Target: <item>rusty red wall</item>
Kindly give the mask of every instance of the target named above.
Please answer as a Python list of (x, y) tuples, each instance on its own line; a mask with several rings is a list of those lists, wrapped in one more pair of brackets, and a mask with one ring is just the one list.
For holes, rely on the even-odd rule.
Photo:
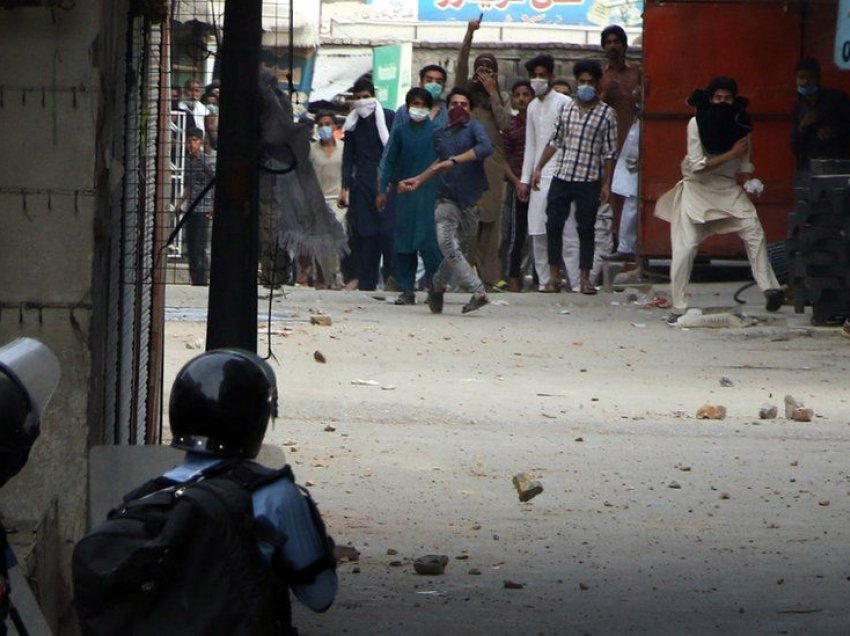
[[(848, 73), (837, 70), (831, 62), (836, 18), (835, 2), (810, 3), (789, 9), (784, 2), (671, 2), (660, 4), (647, 0), (644, 17), (644, 48), (645, 90), (641, 185), (642, 210), (640, 227), (641, 253), (647, 256), (669, 256), (669, 225), (653, 216), (655, 201), (681, 178), (679, 165), (685, 153), (685, 127), (694, 110), (685, 103), (689, 94), (716, 75), (730, 75), (737, 80), (740, 93), (751, 100), (749, 111), (754, 121), (752, 156), (757, 175), (765, 184), (765, 193), (755, 201), (770, 243), (785, 239), (788, 213), (792, 205), (792, 181), (796, 162), (790, 150), (790, 113), (796, 101), (793, 67), (802, 54), (818, 58), (824, 69), (823, 84), (848, 89)], [(701, 246), (701, 253), (717, 256), (743, 256), (743, 244), (734, 234), (712, 238)]]

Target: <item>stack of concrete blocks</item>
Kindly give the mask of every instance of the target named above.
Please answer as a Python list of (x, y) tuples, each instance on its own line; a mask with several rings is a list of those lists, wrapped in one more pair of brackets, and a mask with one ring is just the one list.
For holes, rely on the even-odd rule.
[(811, 174), (799, 179), (795, 186), (796, 203), (788, 223), (788, 238), (785, 247), (790, 269), (790, 278), (797, 312), (801, 314), (808, 303), (812, 305), (812, 325), (832, 324), (850, 316), (850, 161), (828, 160), (813, 160)]

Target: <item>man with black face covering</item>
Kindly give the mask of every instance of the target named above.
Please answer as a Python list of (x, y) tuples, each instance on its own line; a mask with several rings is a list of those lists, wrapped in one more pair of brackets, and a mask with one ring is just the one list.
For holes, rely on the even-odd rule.
[(737, 174), (751, 175), (755, 170), (750, 158), (751, 120), (745, 110), (748, 100), (738, 96), (736, 80), (728, 77), (717, 77), (710, 81), (707, 88), (696, 90), (687, 102), (696, 108), (696, 116), (690, 119), (687, 129), (687, 154), (681, 165), (683, 178), (675, 187), (660, 198), (655, 209), (655, 215), (671, 223), (672, 262), (670, 266), (672, 306), (668, 324), (675, 324), (687, 308), (685, 289), (690, 277), (694, 258), (701, 242), (713, 234), (737, 233), (744, 242), (756, 283), (765, 294), (767, 311), (777, 311), (783, 303), (784, 295), (768, 259), (765, 236), (754, 206), (736, 179)]

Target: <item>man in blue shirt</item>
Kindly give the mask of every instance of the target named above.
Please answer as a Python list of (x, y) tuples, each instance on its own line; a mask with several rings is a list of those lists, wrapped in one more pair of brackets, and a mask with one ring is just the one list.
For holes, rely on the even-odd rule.
[(448, 95), (448, 125), (434, 132), (434, 143), (438, 158), (427, 170), (417, 176), (406, 179), (399, 184), (399, 192), (411, 192), (436, 175), (440, 175), (435, 213), (437, 237), (444, 259), (433, 278), (428, 303), (432, 313), (442, 313), (444, 295), (449, 276), (453, 273), (461, 285), (472, 290), (472, 296), (462, 310), (462, 314), (474, 311), (489, 303), (484, 285), (464, 256), (463, 248), (476, 237), (478, 225), (478, 210), (476, 203), (488, 187), (483, 161), (493, 153), (493, 148), (484, 126), (470, 117), (473, 100), (470, 91), (456, 87)]

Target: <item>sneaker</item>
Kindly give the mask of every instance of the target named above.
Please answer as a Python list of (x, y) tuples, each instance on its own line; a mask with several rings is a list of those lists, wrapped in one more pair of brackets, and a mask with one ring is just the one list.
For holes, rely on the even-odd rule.
[(427, 303), (431, 312), (435, 314), (441, 314), (443, 310), (444, 295), (445, 291), (436, 291), (432, 289), (428, 292)]
[(672, 327), (676, 326), (678, 322), (682, 315), (674, 312), (670, 312), (665, 319), (665, 323), (669, 326)]
[(781, 308), (785, 300), (785, 294), (783, 289), (770, 289), (764, 292), (766, 303), (765, 309), (769, 312), (776, 312)]
[(415, 296), (414, 292), (401, 292), (397, 298), (394, 302), (394, 305), (416, 305)]
[(485, 293), (477, 293), (472, 295), (472, 296), (466, 305), (461, 309), (463, 314), (469, 313), (477, 310), (489, 303), (489, 300)]

